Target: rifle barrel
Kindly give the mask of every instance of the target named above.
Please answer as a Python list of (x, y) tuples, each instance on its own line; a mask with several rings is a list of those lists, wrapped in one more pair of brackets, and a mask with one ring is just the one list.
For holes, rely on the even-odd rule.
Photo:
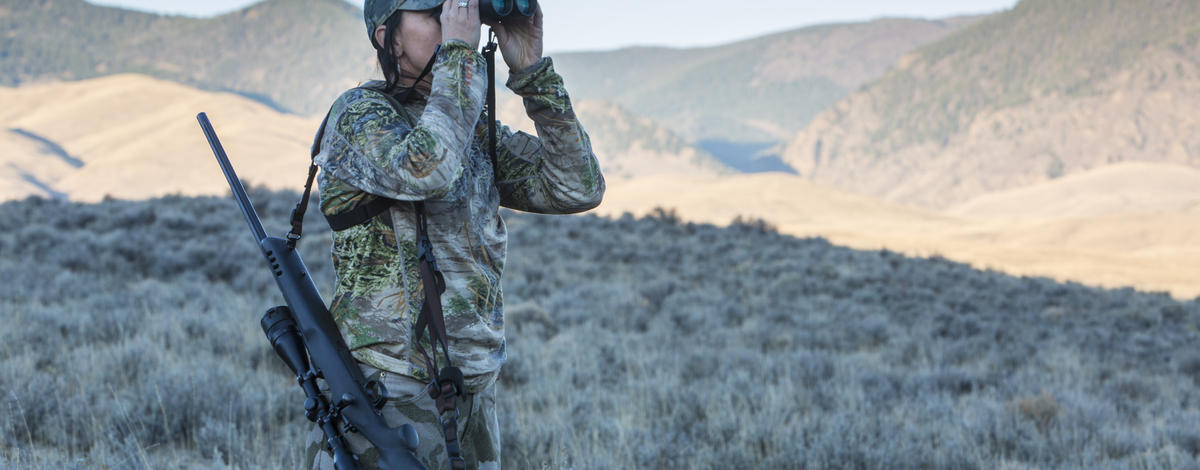
[(245, 190), (237, 176), (206, 114), (202, 112), (196, 115), (202, 129), (231, 188), (233, 194), (255, 238), (256, 244), (261, 244), (267, 235)]

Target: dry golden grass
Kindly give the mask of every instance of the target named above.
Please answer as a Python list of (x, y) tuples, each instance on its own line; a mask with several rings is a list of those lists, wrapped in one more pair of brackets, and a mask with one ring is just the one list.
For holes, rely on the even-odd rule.
[[(1163, 192), (1164, 185), (1137, 181), (1148, 172), (1175, 171), (1186, 176), (1192, 170), (1125, 165), (1038, 188), (959, 207), (982, 207), (978, 215), (968, 217), (961, 209), (941, 213), (910, 208), (816, 184), (797, 177), (780, 174), (739, 175), (734, 177), (683, 179), (662, 178), (612, 183), (598, 212), (614, 216), (626, 211), (641, 215), (658, 206), (673, 208), (685, 219), (724, 224), (739, 215), (762, 218), (775, 224), (782, 232), (802, 236), (824, 236), (833, 242), (863, 249), (885, 248), (919, 256), (936, 255), (1014, 274), (1042, 276), (1109, 287), (1131, 286), (1145, 290), (1168, 291), (1182, 299), (1200, 295), (1200, 192), (1183, 184)], [(1055, 203), (1073, 203), (1057, 196), (1072, 191), (1078, 202), (1111, 201), (1111, 210), (1083, 203), (1055, 218)], [(1078, 183), (1094, 180), (1103, 183), (1087, 189)], [(1131, 181), (1121, 188), (1107, 185), (1114, 181)], [(1021, 207), (1028, 208), (1028, 215), (1021, 216)]]
[(1200, 202), (1200, 170), (1182, 165), (1145, 162), (1121, 162), (1059, 179), (1030, 186), (990, 193), (950, 207), (944, 212), (957, 216), (981, 219), (1051, 220), (1055, 219), (1133, 214), (1175, 213), (1193, 208)]
[[(631, 168), (650, 177), (624, 178), (610, 175), (608, 192), (598, 212), (605, 215), (644, 214), (657, 207), (674, 208), (684, 219), (725, 225), (738, 216), (763, 218), (790, 235), (827, 237), (833, 242), (863, 249), (885, 248), (914, 255), (935, 255), (1016, 274), (1045, 276), (1111, 287), (1124, 286), (1168, 291), (1181, 298), (1200, 294), (1200, 170), (1163, 164), (1131, 163), (1110, 166), (1034, 186), (984, 195), (941, 212), (911, 208), (781, 174), (716, 176), (691, 167), (689, 158), (641, 152), (636, 144), (620, 154), (605, 153), (599, 140), (596, 148), (606, 168)], [(207, 110), (242, 178), (272, 188), (298, 189), (303, 181), (315, 119), (286, 115), (234, 94), (203, 92), (169, 82), (133, 75), (121, 75), (79, 82), (0, 89), (0, 175), (2, 200), (47, 193), (29, 182), (28, 175), (75, 200), (96, 201), (107, 195), (138, 200), (164, 194), (223, 194), (228, 191), (193, 116)], [(76, 168), (45, 150), (43, 144), (8, 129), (22, 129), (51, 140), (84, 165)], [(581, 103), (581, 115), (597, 121), (613, 111), (601, 104)], [(502, 118), (520, 114), (519, 101), (502, 100)], [(512, 116), (516, 128), (529, 127)]]
[[(194, 117), (200, 110), (208, 113), (241, 177), (274, 188), (292, 188), (303, 181), (311, 136), (319, 124), (314, 120), (283, 114), (235, 94), (204, 92), (170, 82), (136, 75), (118, 75), (79, 82), (35, 85), (16, 89), (0, 87), (0, 101), (6, 104), (0, 112), (0, 128), (4, 134), (3, 160), (26, 169), (30, 173), (45, 177), (44, 183), (76, 200), (95, 201), (109, 196), (136, 200), (175, 192), (187, 195), (220, 194), (228, 190)], [(56, 143), (84, 164), (76, 170), (49, 173), (26, 153), (33, 144), (7, 130), (16, 128), (27, 130)], [(57, 158), (46, 155), (38, 160), (45, 165), (55, 166)], [(5, 173), (5, 187), (22, 187)]]

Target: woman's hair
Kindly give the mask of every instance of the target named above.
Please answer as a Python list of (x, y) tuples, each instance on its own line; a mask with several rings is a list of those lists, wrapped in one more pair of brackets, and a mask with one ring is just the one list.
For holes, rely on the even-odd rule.
[(399, 84), (401, 76), (401, 70), (396, 56), (395, 45), (395, 35), (399, 31), (403, 14), (403, 10), (397, 10), (384, 23), (386, 27), (385, 40), (383, 45), (375, 44), (378, 60), (384, 76), (386, 84), (385, 93), (392, 93)]

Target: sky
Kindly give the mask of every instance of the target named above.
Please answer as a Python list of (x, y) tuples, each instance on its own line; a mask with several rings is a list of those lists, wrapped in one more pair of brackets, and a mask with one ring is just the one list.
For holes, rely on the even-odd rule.
[[(571, 0), (541, 0), (545, 16), (545, 47), (547, 51), (607, 50), (630, 46), (694, 47), (721, 44), (810, 25), (829, 23), (863, 21), (884, 17), (941, 18), (965, 14), (991, 13), (1012, 8), (1017, 0), (749, 0), (702, 0), (680, 1), (611, 0), (601, 1)], [(195, 16), (211, 16), (236, 10), (252, 4), (258, 0), (87, 0), (91, 3), (131, 8), (154, 12)], [(361, 7), (362, 0), (346, 1)]]

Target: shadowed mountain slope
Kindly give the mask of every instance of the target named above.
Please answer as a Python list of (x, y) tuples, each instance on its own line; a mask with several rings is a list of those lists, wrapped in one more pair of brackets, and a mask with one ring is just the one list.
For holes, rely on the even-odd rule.
[[(377, 74), (374, 53), (367, 42), (359, 8), (340, 0), (267, 0), (235, 12), (206, 19), (157, 15), (88, 4), (81, 0), (0, 0), (0, 31), (10, 32), (0, 38), (0, 57), (7, 66), (0, 70), (0, 85), (11, 86), (31, 81), (74, 80), (116, 73), (141, 73), (206, 89), (239, 92), (285, 111), (319, 116), (339, 92)], [(878, 75), (904, 53), (965, 26), (967, 19), (936, 21), (890, 19), (864, 23), (817, 26), (711, 48), (683, 49), (639, 48), (609, 52), (556, 54), (555, 59), (577, 98), (612, 100), (638, 115), (659, 121), (686, 139), (760, 140), (781, 141), (792, 135), (820, 111), (862, 83)], [(64, 27), (72, 30), (74, 47), (62, 47), (60, 34)]]
[[(374, 55), (367, 41), (360, 9), (339, 0), (267, 0), (244, 9), (211, 18), (200, 19), (178, 16), (166, 16), (93, 5), (80, 0), (0, 0), (0, 30), (9, 32), (0, 37), (0, 58), (6, 66), (0, 69), (0, 85), (13, 86), (24, 82), (54, 80), (75, 80), (117, 73), (142, 73), (210, 90), (231, 91), (246, 95), (280, 109), (307, 114), (323, 113), (330, 102), (343, 90), (372, 75), (375, 65)], [(69, 47), (63, 44), (65, 31), (69, 31)]]
[(977, 19), (973, 17), (934, 21), (903, 19), (884, 19), (871, 22), (814, 26), (715, 47), (687, 49), (641, 47), (614, 51), (561, 54), (554, 58), (576, 96), (612, 100), (636, 113), (657, 120), (691, 140), (776, 141), (790, 137), (821, 111), (867, 81), (880, 75), (901, 56), (919, 46), (942, 38)]
[(1200, 61), (1200, 3), (1169, 0), (1024, 0), (1011, 11), (989, 17), (908, 56), (884, 76), (820, 115), (788, 145), (784, 158), (803, 175), (847, 189), (926, 206), (945, 207), (991, 191), (1028, 185), (1119, 161), (1141, 160), (1200, 166)]

